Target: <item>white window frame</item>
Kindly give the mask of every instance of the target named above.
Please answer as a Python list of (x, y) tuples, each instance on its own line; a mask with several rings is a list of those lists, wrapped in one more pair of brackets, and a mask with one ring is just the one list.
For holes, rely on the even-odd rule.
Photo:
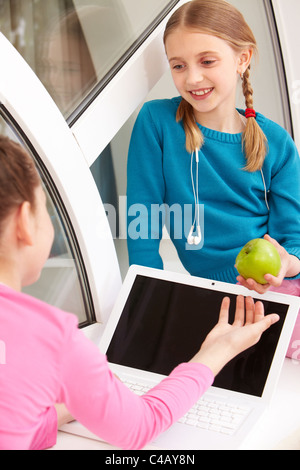
[(300, 72), (299, 49), (300, 44), (299, 33), (299, 14), (295, 14), (295, 12), (299, 11), (299, 0), (272, 0), (272, 3), (275, 15), (285, 66), (292, 118), (293, 124), (294, 138), (299, 150), (300, 150)]
[(181, 5), (185, 4), (189, 0), (180, 0), (171, 11), (139, 48), (78, 120), (72, 126), (72, 131), (90, 167), (132, 114), (143, 101), (168, 68), (168, 63), (164, 49), (163, 40), (164, 29), (169, 18)]

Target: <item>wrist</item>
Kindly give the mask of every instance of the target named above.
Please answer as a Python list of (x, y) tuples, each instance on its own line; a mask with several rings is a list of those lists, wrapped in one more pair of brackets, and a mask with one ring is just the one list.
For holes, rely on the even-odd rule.
[(224, 347), (217, 351), (217, 347), (215, 346), (211, 349), (211, 348), (203, 350), (202, 349), (189, 361), (192, 363), (199, 363), (209, 368), (212, 372), (215, 378), (219, 373), (224, 367), (232, 358), (235, 354), (230, 354), (229, 349), (227, 352)]
[(300, 272), (300, 260), (297, 256), (293, 255), (289, 255), (288, 266), (285, 277), (292, 278), (297, 276)]

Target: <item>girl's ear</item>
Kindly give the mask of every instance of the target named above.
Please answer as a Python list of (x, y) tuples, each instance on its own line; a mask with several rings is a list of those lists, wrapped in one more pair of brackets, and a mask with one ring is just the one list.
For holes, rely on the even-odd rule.
[(251, 62), (253, 55), (253, 50), (251, 49), (246, 49), (248, 50), (243, 50), (241, 54), (239, 55), (238, 68), (238, 74), (240, 75), (244, 73), (246, 73), (245, 72), (251, 63)]
[(19, 241), (25, 245), (29, 246), (33, 246), (34, 234), (34, 221), (31, 204), (27, 200), (20, 205), (17, 215), (17, 237)]

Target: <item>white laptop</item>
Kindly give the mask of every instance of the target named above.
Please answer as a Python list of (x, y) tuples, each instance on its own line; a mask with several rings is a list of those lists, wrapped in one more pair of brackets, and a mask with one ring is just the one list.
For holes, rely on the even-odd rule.
[(238, 294), (249, 295), (264, 302), (266, 314), (275, 313), (280, 314), (280, 321), (263, 334), (261, 341), (255, 346), (237, 357), (221, 371), (208, 391), (190, 411), (177, 423), (158, 437), (152, 445), (161, 449), (191, 449), (239, 449), (246, 437), (269, 404), (278, 380), (300, 306), (300, 298), (276, 293), (268, 293), (261, 296), (240, 286), (164, 271), (133, 265), (129, 270), (117, 301), (106, 326), (101, 340), (100, 349), (107, 356), (112, 370), (136, 393), (141, 394), (156, 384), (172, 371), (180, 363), (189, 361), (199, 349), (206, 336), (218, 321), (220, 306), (223, 298), (228, 295), (231, 299), (231, 319), (235, 310), (235, 299)]

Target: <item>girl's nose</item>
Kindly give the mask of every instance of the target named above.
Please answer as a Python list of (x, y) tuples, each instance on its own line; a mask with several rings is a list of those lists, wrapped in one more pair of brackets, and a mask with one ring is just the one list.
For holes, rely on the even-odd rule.
[(202, 71), (195, 67), (190, 67), (188, 70), (187, 80), (187, 84), (190, 86), (193, 86), (199, 84), (203, 81), (203, 75)]

